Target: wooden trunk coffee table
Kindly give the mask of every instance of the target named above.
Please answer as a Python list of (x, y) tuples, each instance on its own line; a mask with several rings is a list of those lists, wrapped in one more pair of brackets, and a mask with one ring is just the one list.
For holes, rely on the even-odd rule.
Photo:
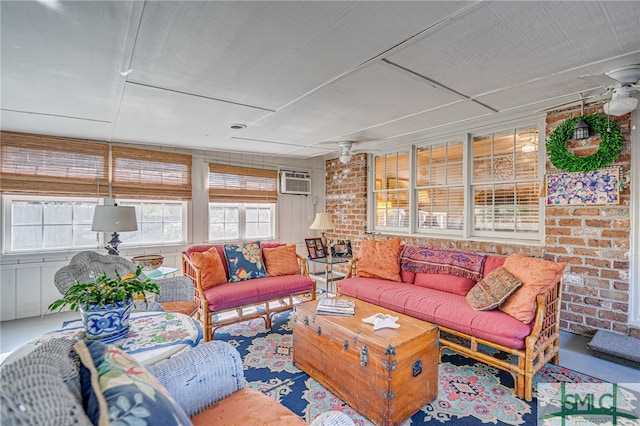
[[(401, 423), (437, 397), (439, 352), (438, 343), (439, 332), (436, 327), (426, 322), (353, 298), (356, 304), (354, 316), (315, 315), (318, 299), (294, 306), (293, 345), (293, 355), (294, 365), (304, 371), (360, 413), (377, 425), (393, 425)], [(399, 317), (397, 329), (387, 328), (374, 331), (373, 326), (361, 320), (377, 313), (387, 314)]]

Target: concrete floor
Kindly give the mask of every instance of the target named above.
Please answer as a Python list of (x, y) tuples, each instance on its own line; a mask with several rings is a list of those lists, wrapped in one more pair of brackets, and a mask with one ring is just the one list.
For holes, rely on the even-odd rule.
[[(592, 355), (587, 345), (591, 338), (565, 332), (561, 332), (561, 342), (560, 365), (578, 372), (585, 373), (611, 383), (640, 383), (640, 370), (598, 358)], [(57, 329), (67, 320), (80, 318), (77, 312), (63, 312), (39, 317), (0, 322), (0, 363), (14, 350), (44, 333)]]

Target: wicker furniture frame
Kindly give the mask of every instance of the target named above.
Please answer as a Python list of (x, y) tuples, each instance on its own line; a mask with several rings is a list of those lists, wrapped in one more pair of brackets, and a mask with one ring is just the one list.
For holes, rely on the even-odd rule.
[[(445, 327), (437, 325), (441, 332), (440, 336), (441, 352), (448, 348), (460, 354), (487, 364), (510, 373), (514, 379), (514, 389), (517, 396), (531, 402), (533, 395), (533, 379), (536, 373), (542, 369), (546, 363), (551, 362), (555, 365), (559, 365), (560, 337), (560, 312), (563, 284), (561, 277), (552, 288), (536, 297), (536, 314), (530, 335), (525, 338), (525, 349), (516, 349), (495, 343)], [(479, 351), (479, 345), (484, 345), (515, 357), (517, 361), (515, 364)], [(358, 258), (354, 258), (349, 264), (345, 279), (356, 275)], [(461, 338), (465, 344), (459, 343)], [(449, 340), (448, 336), (454, 336)]]
[[(195, 299), (198, 306), (195, 317), (202, 325), (204, 333), (204, 341), (213, 340), (215, 329), (219, 327), (261, 317), (265, 322), (265, 328), (270, 329), (272, 325), (272, 319), (274, 315), (292, 309), (296, 298), (307, 300), (316, 300), (316, 281), (309, 275), (307, 266), (306, 259), (296, 254), (301, 275), (305, 276), (313, 281), (313, 290), (292, 293), (284, 297), (262, 300), (257, 302), (217, 311), (209, 310), (209, 305), (204, 294), (201, 277), (201, 272), (191, 261), (188, 255), (183, 252), (182, 257), (182, 270), (184, 276), (190, 278), (194, 285)], [(227, 313), (233, 314), (227, 316)]]

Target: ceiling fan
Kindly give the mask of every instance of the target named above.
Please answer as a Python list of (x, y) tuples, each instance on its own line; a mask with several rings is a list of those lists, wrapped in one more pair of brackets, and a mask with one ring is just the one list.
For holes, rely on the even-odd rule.
[(603, 108), (605, 113), (609, 115), (620, 116), (635, 110), (638, 104), (638, 99), (630, 96), (630, 91), (640, 91), (640, 64), (635, 64), (614, 69), (599, 75), (587, 75), (578, 77), (586, 80), (603, 87), (612, 92), (612, 96), (610, 101), (604, 104)]

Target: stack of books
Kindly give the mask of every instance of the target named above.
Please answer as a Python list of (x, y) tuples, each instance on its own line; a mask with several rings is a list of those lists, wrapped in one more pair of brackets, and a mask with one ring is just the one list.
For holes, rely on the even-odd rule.
[(329, 315), (352, 316), (355, 314), (355, 303), (353, 300), (334, 298), (327, 298), (325, 299), (320, 299), (317, 307), (316, 314), (321, 315)]

